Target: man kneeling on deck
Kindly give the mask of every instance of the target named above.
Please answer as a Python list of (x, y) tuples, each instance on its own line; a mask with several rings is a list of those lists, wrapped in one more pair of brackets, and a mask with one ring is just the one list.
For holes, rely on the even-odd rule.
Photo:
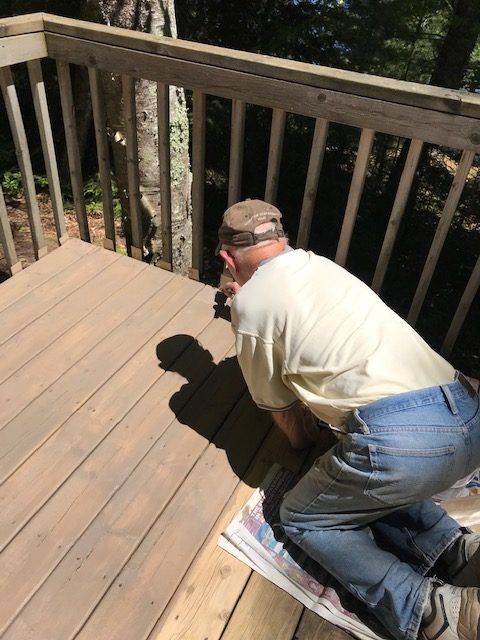
[(463, 528), (431, 499), (480, 466), (480, 400), (465, 378), (429, 347), (411, 327), (384, 304), (369, 287), (326, 258), (288, 246), (277, 207), (257, 200), (249, 200), (233, 205), (224, 213), (217, 250), (236, 280), (223, 289), (234, 298), (231, 310), (239, 363), (252, 396), (259, 407), (269, 410), (294, 447), (301, 448), (312, 444), (312, 425), (304, 406), (340, 433), (338, 443), (321, 457), (285, 497), (279, 514), (286, 534), (371, 610), (393, 637), (403, 640), (476, 640), (480, 639), (480, 554), (480, 537)]

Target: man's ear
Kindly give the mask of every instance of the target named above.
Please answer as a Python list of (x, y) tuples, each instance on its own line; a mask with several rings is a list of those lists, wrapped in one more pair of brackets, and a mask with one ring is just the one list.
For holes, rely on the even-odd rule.
[(235, 260), (233, 256), (228, 250), (222, 249), (218, 252), (221, 257), (225, 262), (231, 274), (234, 275), (236, 271), (236, 264)]

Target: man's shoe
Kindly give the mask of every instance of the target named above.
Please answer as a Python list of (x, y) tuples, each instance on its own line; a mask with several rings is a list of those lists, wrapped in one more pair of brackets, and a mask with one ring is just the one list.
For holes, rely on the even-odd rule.
[(479, 628), (480, 618), (480, 589), (474, 588), (459, 588), (445, 583), (438, 586), (434, 585), (421, 623), (419, 637), (425, 640), (480, 640), (480, 632)]
[(456, 586), (467, 587), (480, 587), (480, 534), (470, 533), (465, 533), (454, 542), (441, 557), (447, 567), (446, 572), (446, 578), (447, 582)]

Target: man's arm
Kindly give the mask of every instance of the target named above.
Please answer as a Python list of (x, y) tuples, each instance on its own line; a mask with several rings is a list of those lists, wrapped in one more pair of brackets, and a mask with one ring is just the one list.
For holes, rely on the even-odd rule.
[(316, 418), (302, 403), (298, 402), (286, 411), (271, 412), (274, 420), (277, 425), (287, 436), (292, 447), (299, 450), (304, 449), (315, 444), (317, 441), (318, 430), (316, 424)]

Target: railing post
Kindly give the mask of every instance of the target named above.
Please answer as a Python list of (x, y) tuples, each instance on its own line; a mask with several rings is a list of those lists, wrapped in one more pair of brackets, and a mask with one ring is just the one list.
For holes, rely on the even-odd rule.
[(45, 242), (37, 199), (31, 162), (26, 134), (13, 78), (9, 67), (2, 67), (0, 71), (0, 83), (14, 142), (17, 158), (22, 176), (23, 187), (26, 201), (34, 252), (37, 260), (47, 254), (47, 247)]
[(238, 100), (232, 100), (231, 137), (228, 194), (228, 206), (232, 205), (240, 200), (241, 194), (242, 171), (243, 165), (244, 143), (245, 117), (245, 102)]
[(13, 275), (22, 269), (22, 264), (17, 257), (13, 236), (11, 230), (6, 207), (2, 190), (0, 185), (0, 243), (3, 247), (8, 269), (9, 269), (11, 275)]
[(192, 190), (192, 226), (193, 230), (192, 239), (192, 268), (189, 276), (199, 281), (203, 268), (203, 246), (204, 224), (204, 195), (205, 173), (205, 146), (206, 124), (206, 97), (204, 93), (195, 91), (193, 94), (193, 117), (192, 140), (192, 171), (193, 175)]
[(158, 127), (158, 153), (160, 174), (161, 216), (162, 246), (162, 260), (158, 263), (162, 268), (172, 271), (172, 208), (171, 185), (171, 163), (170, 140), (170, 89), (169, 85), (161, 83), (157, 83), (157, 105)]
[(274, 109), (272, 115), (272, 120), (268, 160), (267, 171), (265, 195), (264, 200), (270, 203), (275, 204), (277, 197), (280, 168), (282, 156), (286, 116), (286, 112), (279, 109)]

